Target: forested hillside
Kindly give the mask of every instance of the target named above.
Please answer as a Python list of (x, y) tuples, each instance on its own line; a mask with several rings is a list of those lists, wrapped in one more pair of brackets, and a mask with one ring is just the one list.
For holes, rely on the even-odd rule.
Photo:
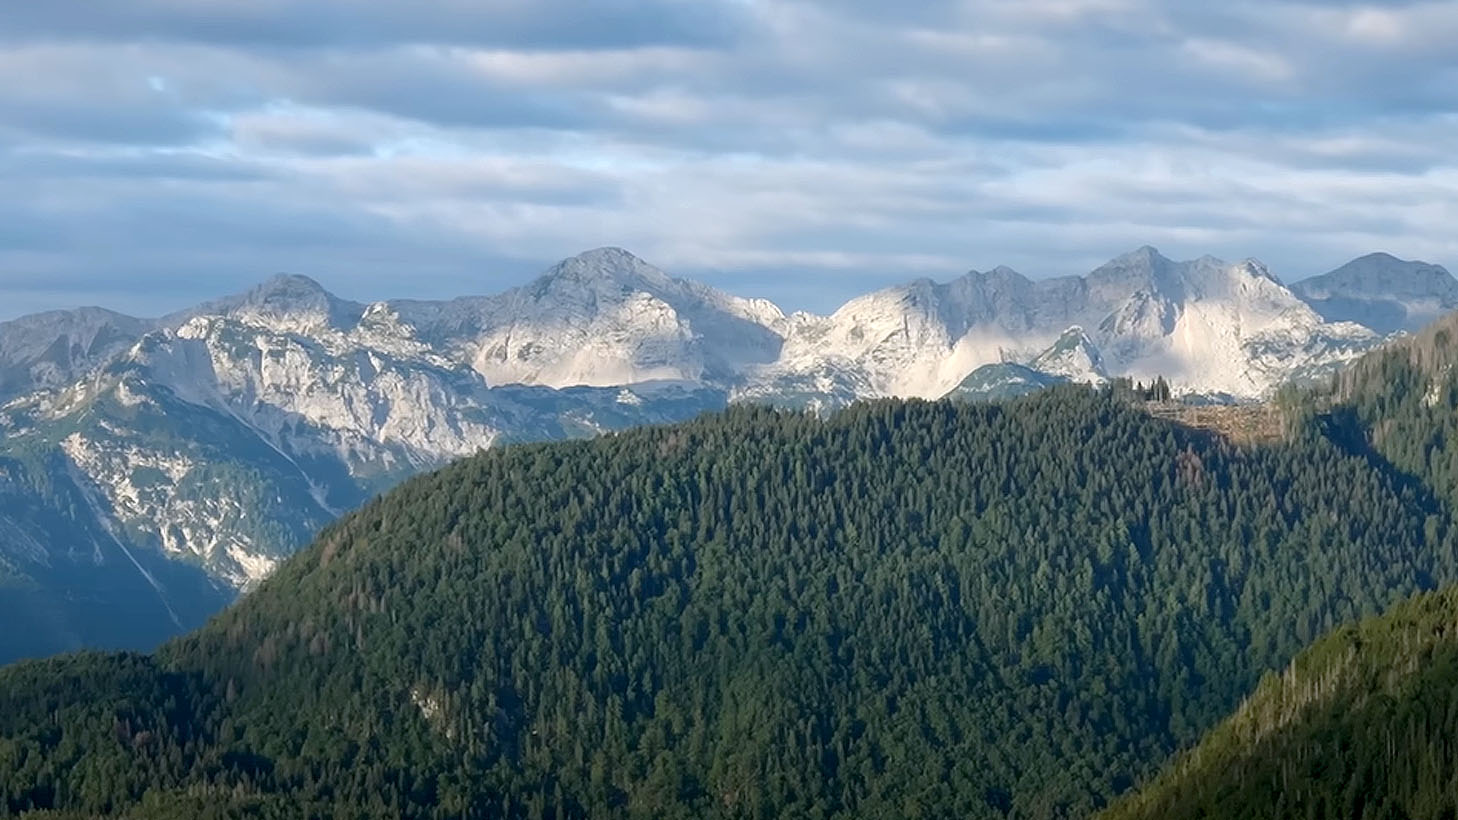
[[(1304, 653), (1280, 676), (1270, 676), (1241, 708), (1194, 749), (1177, 757), (1161, 776), (1105, 815), (1109, 818), (1415, 818), (1446, 818), (1458, 815), (1458, 632), (1458, 587), (1401, 604), (1383, 617), (1341, 627)], [(1299, 411), (1336, 444), (1388, 468), (1417, 492), (1429, 487), (1443, 500), (1444, 515), (1458, 496), (1458, 451), (1450, 444), (1458, 430), (1458, 318), (1449, 315), (1419, 333), (1365, 357), (1336, 378), (1330, 389), (1288, 395)]]
[(1104, 814), (1105, 820), (1204, 818), (1451, 818), (1458, 814), (1458, 589), (1451, 588), (1406, 602), (1385, 615), (1343, 627), (1301, 654), (1282, 675), (1270, 675), (1239, 711), (1141, 793)]
[(1330, 443), (1315, 427), (1278, 446), (1242, 447), (1150, 417), (1109, 392), (1059, 388), (1003, 405), (873, 402), (828, 418), (742, 407), (679, 426), (639, 430), (589, 441), (502, 448), (408, 483), (334, 526), (237, 607), (153, 657), (89, 655), (19, 665), (0, 672), (0, 811), (54, 808), (83, 815), (196, 816), (204, 804), (223, 814), (297, 816), (302, 807), (357, 816), (929, 817), (1070, 816), (1098, 809), (1226, 715), (1261, 678), (1323, 632), (1437, 583), (1458, 580), (1458, 559), (1443, 503), (1369, 455)]
[(1458, 367), (1458, 314), (1450, 314), (1417, 334), (1364, 357), (1337, 377), (1334, 389), (1327, 395), (1317, 395), (1330, 409), (1334, 432), (1361, 446), (1366, 446), (1402, 471), (1429, 484), (1453, 502), (1458, 502)]

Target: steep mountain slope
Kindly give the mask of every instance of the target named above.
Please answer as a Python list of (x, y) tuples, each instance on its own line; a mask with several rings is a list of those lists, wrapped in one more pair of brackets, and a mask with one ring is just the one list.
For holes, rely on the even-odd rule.
[(1088, 288), (1101, 312), (1104, 300), (1128, 293), (1096, 325), (1095, 339), (1111, 372), (1145, 381), (1164, 375), (1178, 392), (1222, 393), (1245, 397), (1266, 395), (1297, 370), (1325, 363), (1351, 359), (1380, 341), (1372, 331), (1353, 324), (1328, 324), (1286, 288), (1261, 264), (1251, 259), (1232, 265), (1210, 257), (1175, 264), (1148, 247), (1110, 262), (1088, 276)]
[[(56, 634), (113, 636), (37, 642), (34, 635), (0, 636), (0, 661), (84, 645), (147, 648), (182, 629), (164, 609), (200, 599), (212, 602), (202, 617), (260, 580), (328, 521), (403, 478), (504, 441), (563, 438), (651, 422), (679, 420), (725, 404), (722, 392), (690, 384), (642, 384), (629, 388), (549, 390), (518, 386), (490, 389), (475, 370), (420, 341), (384, 307), (343, 303), (304, 277), (278, 277), (245, 294), (164, 319), (98, 370), (61, 389), (35, 392), (0, 408), (0, 456), (22, 465), (32, 480), (81, 488), (86, 504), (78, 506), (55, 494), (12, 495), (0, 500), (0, 516), (41, 514), (77, 522), (71, 531), (30, 529), (27, 538), (0, 539), (0, 562), (13, 563), (28, 592), (0, 591), (0, 603), (38, 619), (57, 606), (66, 614)], [(151, 567), (174, 563), (188, 583), (160, 584), (150, 625), (125, 632), (96, 632), (107, 610), (134, 604), (137, 578), (131, 561), (117, 561), (118, 549)], [(63, 606), (68, 586), (93, 586), (96, 593)], [(111, 595), (104, 591), (107, 572), (117, 576)]]
[(1383, 334), (1399, 331), (1415, 331), (1446, 313), (1458, 309), (1458, 281), (1443, 267), (1422, 262), (1402, 260), (1385, 253), (1375, 253), (1354, 260), (1327, 274), (1296, 282), (1291, 289), (1329, 321), (1346, 321), (1358, 323)]
[(1342, 627), (1301, 654), (1281, 675), (1270, 675), (1241, 707), (1193, 750), (1181, 756), (1162, 777), (1101, 816), (1108, 820), (1210, 818), (1444, 818), (1458, 812), (1458, 666), (1458, 589), (1452, 588), (1404, 603), (1383, 616)]
[(1230, 264), (1208, 257), (1190, 262), (1173, 262), (1148, 246), (1120, 257), (1086, 276), (1032, 281), (1007, 268), (971, 273), (945, 285), (922, 280), (855, 299), (830, 316), (791, 324), (781, 359), (764, 370), (778, 378), (807, 370), (834, 356), (860, 367), (876, 395), (937, 397), (946, 393), (979, 366), (1010, 361), (1029, 364), (1075, 328), (1089, 328), (1087, 348), (1098, 351), (1105, 377), (1118, 374), (1147, 382), (1163, 374), (1179, 392), (1255, 397), (1266, 395), (1295, 372), (1351, 359), (1380, 342), (1379, 335), (1352, 323), (1327, 323), (1255, 260)]
[[(1071, 324), (1064, 291), (1076, 288), (1076, 281), (1056, 280), (1034, 283), (1011, 269), (1000, 268), (985, 274), (974, 271), (953, 282), (940, 284), (925, 279), (855, 298), (828, 317), (803, 317), (790, 325), (782, 356), (766, 372), (777, 378), (815, 368), (822, 360), (839, 359), (861, 370), (874, 395), (935, 397), (945, 393), (979, 365), (1034, 355)], [(758, 373), (750, 375), (751, 382), (765, 377)]]
[(771, 302), (734, 297), (701, 284), (675, 279), (620, 248), (603, 248), (565, 260), (532, 283), (497, 296), (443, 306), (415, 303), (405, 306), (425, 336), (469, 353), (472, 363), (491, 385), (519, 383), (560, 387), (577, 385), (608, 386), (660, 380), (730, 383), (749, 365), (773, 361), (779, 354), (784, 316)]
[(98, 501), (95, 488), (61, 462), (59, 455), (42, 453), (0, 455), (0, 588), (0, 622), (8, 625), (0, 642), (0, 659), (6, 660), (92, 646), (153, 646), (178, 633), (198, 626), (233, 599), (234, 591), (190, 565), (169, 560), (159, 552), (138, 548), (94, 512)]
[(76, 310), (47, 312), (0, 323), (0, 405), (14, 398), (40, 389), (63, 387), (103, 364), (128, 347), (152, 326), (151, 322), (126, 316), (98, 308), (82, 308)]
[[(566, 260), (530, 284), (501, 294), (441, 302), (395, 301), (365, 305), (338, 298), (304, 276), (278, 276), (251, 290), (156, 320), (137, 320), (92, 308), (0, 324), (0, 453), (87, 489), (86, 533), (116, 532), (127, 549), (180, 561), (233, 590), (249, 589), (328, 520), (408, 476), (503, 442), (590, 435), (631, 425), (681, 420), (733, 400), (824, 412), (880, 396), (1008, 397), (1063, 380), (1099, 383), (1116, 376), (1169, 377), (1176, 390), (1239, 398), (1263, 395), (1284, 379), (1329, 373), (1380, 337), (1356, 325), (1324, 323), (1257, 263), (1174, 262), (1145, 247), (1084, 276), (1034, 282), (1005, 267), (940, 284), (922, 280), (855, 299), (830, 316), (785, 315), (775, 306), (669, 276), (619, 248), (603, 248)], [(79, 541), (41, 544), (49, 555), (107, 554), (78, 534)], [(0, 561), (18, 561), (30, 543), (0, 541)], [(52, 566), (58, 579), (81, 564), (62, 559)], [(15, 657), (0, 638), (0, 660)]]
[(656, 817), (1071, 816), (1097, 807), (1225, 714), (1260, 677), (1335, 623), (1377, 610), (1433, 581), (1458, 580), (1458, 549), (1435, 503), (1361, 455), (1348, 454), (1314, 433), (1279, 447), (1242, 448), (1153, 419), (1107, 392), (1065, 387), (1002, 406), (881, 402), (825, 418), (746, 408), (680, 425), (582, 441), (495, 449), (409, 483), (335, 525), (222, 617), (150, 658), (94, 655), (21, 665), (0, 672), (0, 810), (55, 808), (88, 816), (188, 816), (205, 803), (216, 816), (652, 816)]
[(1081, 327), (1073, 326), (1047, 349), (1032, 360), (1028, 366), (1032, 370), (1048, 375), (1075, 382), (1098, 385), (1108, 381), (1109, 377), (1100, 352), (1090, 337)]
[(987, 401), (1025, 396), (1059, 384), (1071, 382), (1101, 386), (1108, 381), (1099, 352), (1081, 328), (1075, 326), (1066, 331), (1053, 345), (1037, 356), (1026, 366), (1010, 362), (983, 365), (969, 374), (943, 397), (963, 401)]

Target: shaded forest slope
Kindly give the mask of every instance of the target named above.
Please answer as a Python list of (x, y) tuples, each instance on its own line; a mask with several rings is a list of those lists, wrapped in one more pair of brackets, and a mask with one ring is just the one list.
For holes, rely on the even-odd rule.
[(1158, 780), (1103, 815), (1106, 820), (1145, 818), (1448, 818), (1458, 815), (1458, 589), (1451, 588), (1406, 602), (1384, 615), (1338, 629), (1299, 656), (1281, 675), (1268, 675), (1251, 698), (1192, 751), (1178, 758)]

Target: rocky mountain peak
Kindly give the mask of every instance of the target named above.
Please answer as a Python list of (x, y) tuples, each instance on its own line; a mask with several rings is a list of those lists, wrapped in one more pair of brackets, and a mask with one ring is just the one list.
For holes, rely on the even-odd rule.
[[(1156, 247), (1149, 245), (1145, 245), (1119, 256), (1110, 262), (1107, 266), (1153, 271), (1166, 267), (1172, 266), (1175, 262), (1162, 254)], [(1204, 257), (1210, 260), (1214, 257)]]
[(1396, 295), (1448, 295), (1458, 293), (1458, 281), (1444, 267), (1416, 260), (1404, 260), (1384, 252), (1378, 252), (1357, 258), (1326, 274), (1297, 283), (1298, 287), (1313, 295), (1326, 296), (1339, 291), (1348, 296), (1354, 296), (1359, 294), (1389, 296)]
[(586, 288), (598, 291), (617, 289), (634, 289), (655, 290), (674, 287), (675, 281), (667, 274), (626, 250), (616, 247), (603, 247), (584, 252), (558, 263), (535, 282), (531, 289), (534, 295), (543, 296), (569, 288)]
[(1082, 326), (1074, 325), (1065, 330), (1049, 350), (1069, 349), (1074, 347), (1087, 346), (1094, 344)]
[(0, 323), (0, 404), (14, 397), (36, 389), (59, 387), (121, 352), (152, 327), (154, 323), (100, 308), (86, 307), (72, 310), (52, 311)]
[(1139, 290), (1158, 291), (1177, 284), (1179, 280), (1177, 263), (1165, 257), (1154, 247), (1146, 245), (1117, 257), (1090, 273), (1087, 278), (1091, 288), (1101, 291), (1126, 291), (1130, 293)]
[(1000, 265), (984, 273), (973, 271), (950, 285), (951, 290), (957, 290), (959, 285), (963, 288), (972, 287), (983, 293), (992, 295), (1003, 294), (1024, 289), (1030, 285), (1030, 280), (1025, 276), (1011, 267)]
[(243, 294), (235, 307), (286, 313), (326, 309), (337, 300), (319, 283), (310, 277), (294, 274), (276, 274)]
[(999, 265), (984, 272), (973, 270), (948, 285), (954, 288), (959, 284), (974, 284), (981, 287), (1002, 288), (1014, 284), (1021, 285), (1029, 281), (1025, 276), (1013, 268), (1005, 265)]
[(222, 316), (283, 331), (309, 331), (327, 327), (342, 329), (354, 326), (363, 314), (366, 306), (337, 298), (313, 278), (294, 274), (277, 274), (245, 292), (207, 303), (165, 318), (164, 325), (178, 326), (197, 316)]
[(246, 292), (246, 298), (251, 302), (302, 301), (332, 298), (331, 294), (316, 280), (305, 275), (284, 273), (278, 273)]
[(1092, 339), (1082, 327), (1076, 325), (1069, 328), (1047, 349), (1029, 363), (1029, 367), (1040, 372), (1078, 382), (1101, 383), (1108, 379), (1101, 353)]
[(1355, 321), (1381, 333), (1416, 330), (1444, 313), (1458, 308), (1458, 281), (1442, 266), (1414, 260), (1404, 260), (1382, 251), (1357, 258), (1330, 272), (1295, 283), (1291, 289), (1329, 321)]
[(1264, 279), (1279, 283), (1279, 279), (1262, 261), (1252, 258), (1248, 258), (1238, 262), (1234, 269), (1244, 274), (1253, 278)]

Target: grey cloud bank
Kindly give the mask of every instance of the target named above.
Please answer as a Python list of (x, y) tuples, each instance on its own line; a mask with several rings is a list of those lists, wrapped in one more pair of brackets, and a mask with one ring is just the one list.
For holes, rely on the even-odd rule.
[(305, 273), (356, 299), (498, 291), (585, 247), (622, 245), (671, 271), (798, 307), (824, 309), (879, 284), (1007, 264), (1034, 276), (1084, 272), (1116, 253), (1149, 242), (1176, 256), (1258, 256), (1291, 281), (1376, 249), (1451, 265), (1458, 260), (1458, 75), (1458, 3), (1148, 2), (1144, 0), (976, 0), (903, 4), (729, 0), (423, 2), (102, 0), (82, 14), (61, 4), (21, 4), (0, 34), (0, 177), (0, 317), (88, 302), (153, 315), (286, 271)]

